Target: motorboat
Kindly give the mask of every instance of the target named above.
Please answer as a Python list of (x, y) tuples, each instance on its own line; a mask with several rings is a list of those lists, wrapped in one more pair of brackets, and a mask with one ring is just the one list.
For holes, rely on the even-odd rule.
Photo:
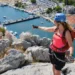
[(17, 32), (14, 32), (13, 35), (17, 35)]
[(42, 25), (44, 22), (41, 22)]
[(6, 19), (8, 17), (4, 16), (2, 17)]
[(10, 31), (11, 34), (13, 34), (13, 31)]

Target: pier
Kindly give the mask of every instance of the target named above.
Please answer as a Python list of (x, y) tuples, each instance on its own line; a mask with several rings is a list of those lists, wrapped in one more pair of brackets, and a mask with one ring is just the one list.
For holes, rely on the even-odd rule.
[(32, 20), (40, 17), (35, 15), (33, 16), (31, 16), (27, 18), (23, 18), (16, 20), (14, 20), (10, 21), (10, 20), (2, 23), (2, 25), (9, 25), (21, 22)]

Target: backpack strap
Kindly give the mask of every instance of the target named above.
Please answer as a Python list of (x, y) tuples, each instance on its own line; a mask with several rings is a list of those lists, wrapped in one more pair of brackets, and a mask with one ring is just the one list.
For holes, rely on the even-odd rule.
[[(65, 38), (66, 32), (67, 30), (64, 30), (63, 35), (64, 39)], [(72, 42), (74, 38), (72, 37), (72, 33), (71, 32), (73, 31), (68, 30), (70, 32), (72, 40)]]
[(57, 28), (53, 31), (55, 32), (59, 29)]

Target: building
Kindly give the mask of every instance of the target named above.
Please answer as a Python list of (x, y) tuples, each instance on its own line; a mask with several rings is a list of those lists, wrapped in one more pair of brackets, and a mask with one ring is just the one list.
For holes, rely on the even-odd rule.
[(0, 3), (6, 3), (12, 5), (13, 5), (18, 1), (22, 2), (21, 1), (23, 0), (0, 0)]

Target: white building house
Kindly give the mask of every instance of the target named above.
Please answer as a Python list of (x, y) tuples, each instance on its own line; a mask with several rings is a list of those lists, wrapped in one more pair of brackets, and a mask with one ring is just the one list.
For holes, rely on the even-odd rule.
[(23, 0), (0, 0), (0, 3), (6, 3), (12, 5), (16, 4), (15, 3), (15, 2), (20, 1), (21, 2)]

